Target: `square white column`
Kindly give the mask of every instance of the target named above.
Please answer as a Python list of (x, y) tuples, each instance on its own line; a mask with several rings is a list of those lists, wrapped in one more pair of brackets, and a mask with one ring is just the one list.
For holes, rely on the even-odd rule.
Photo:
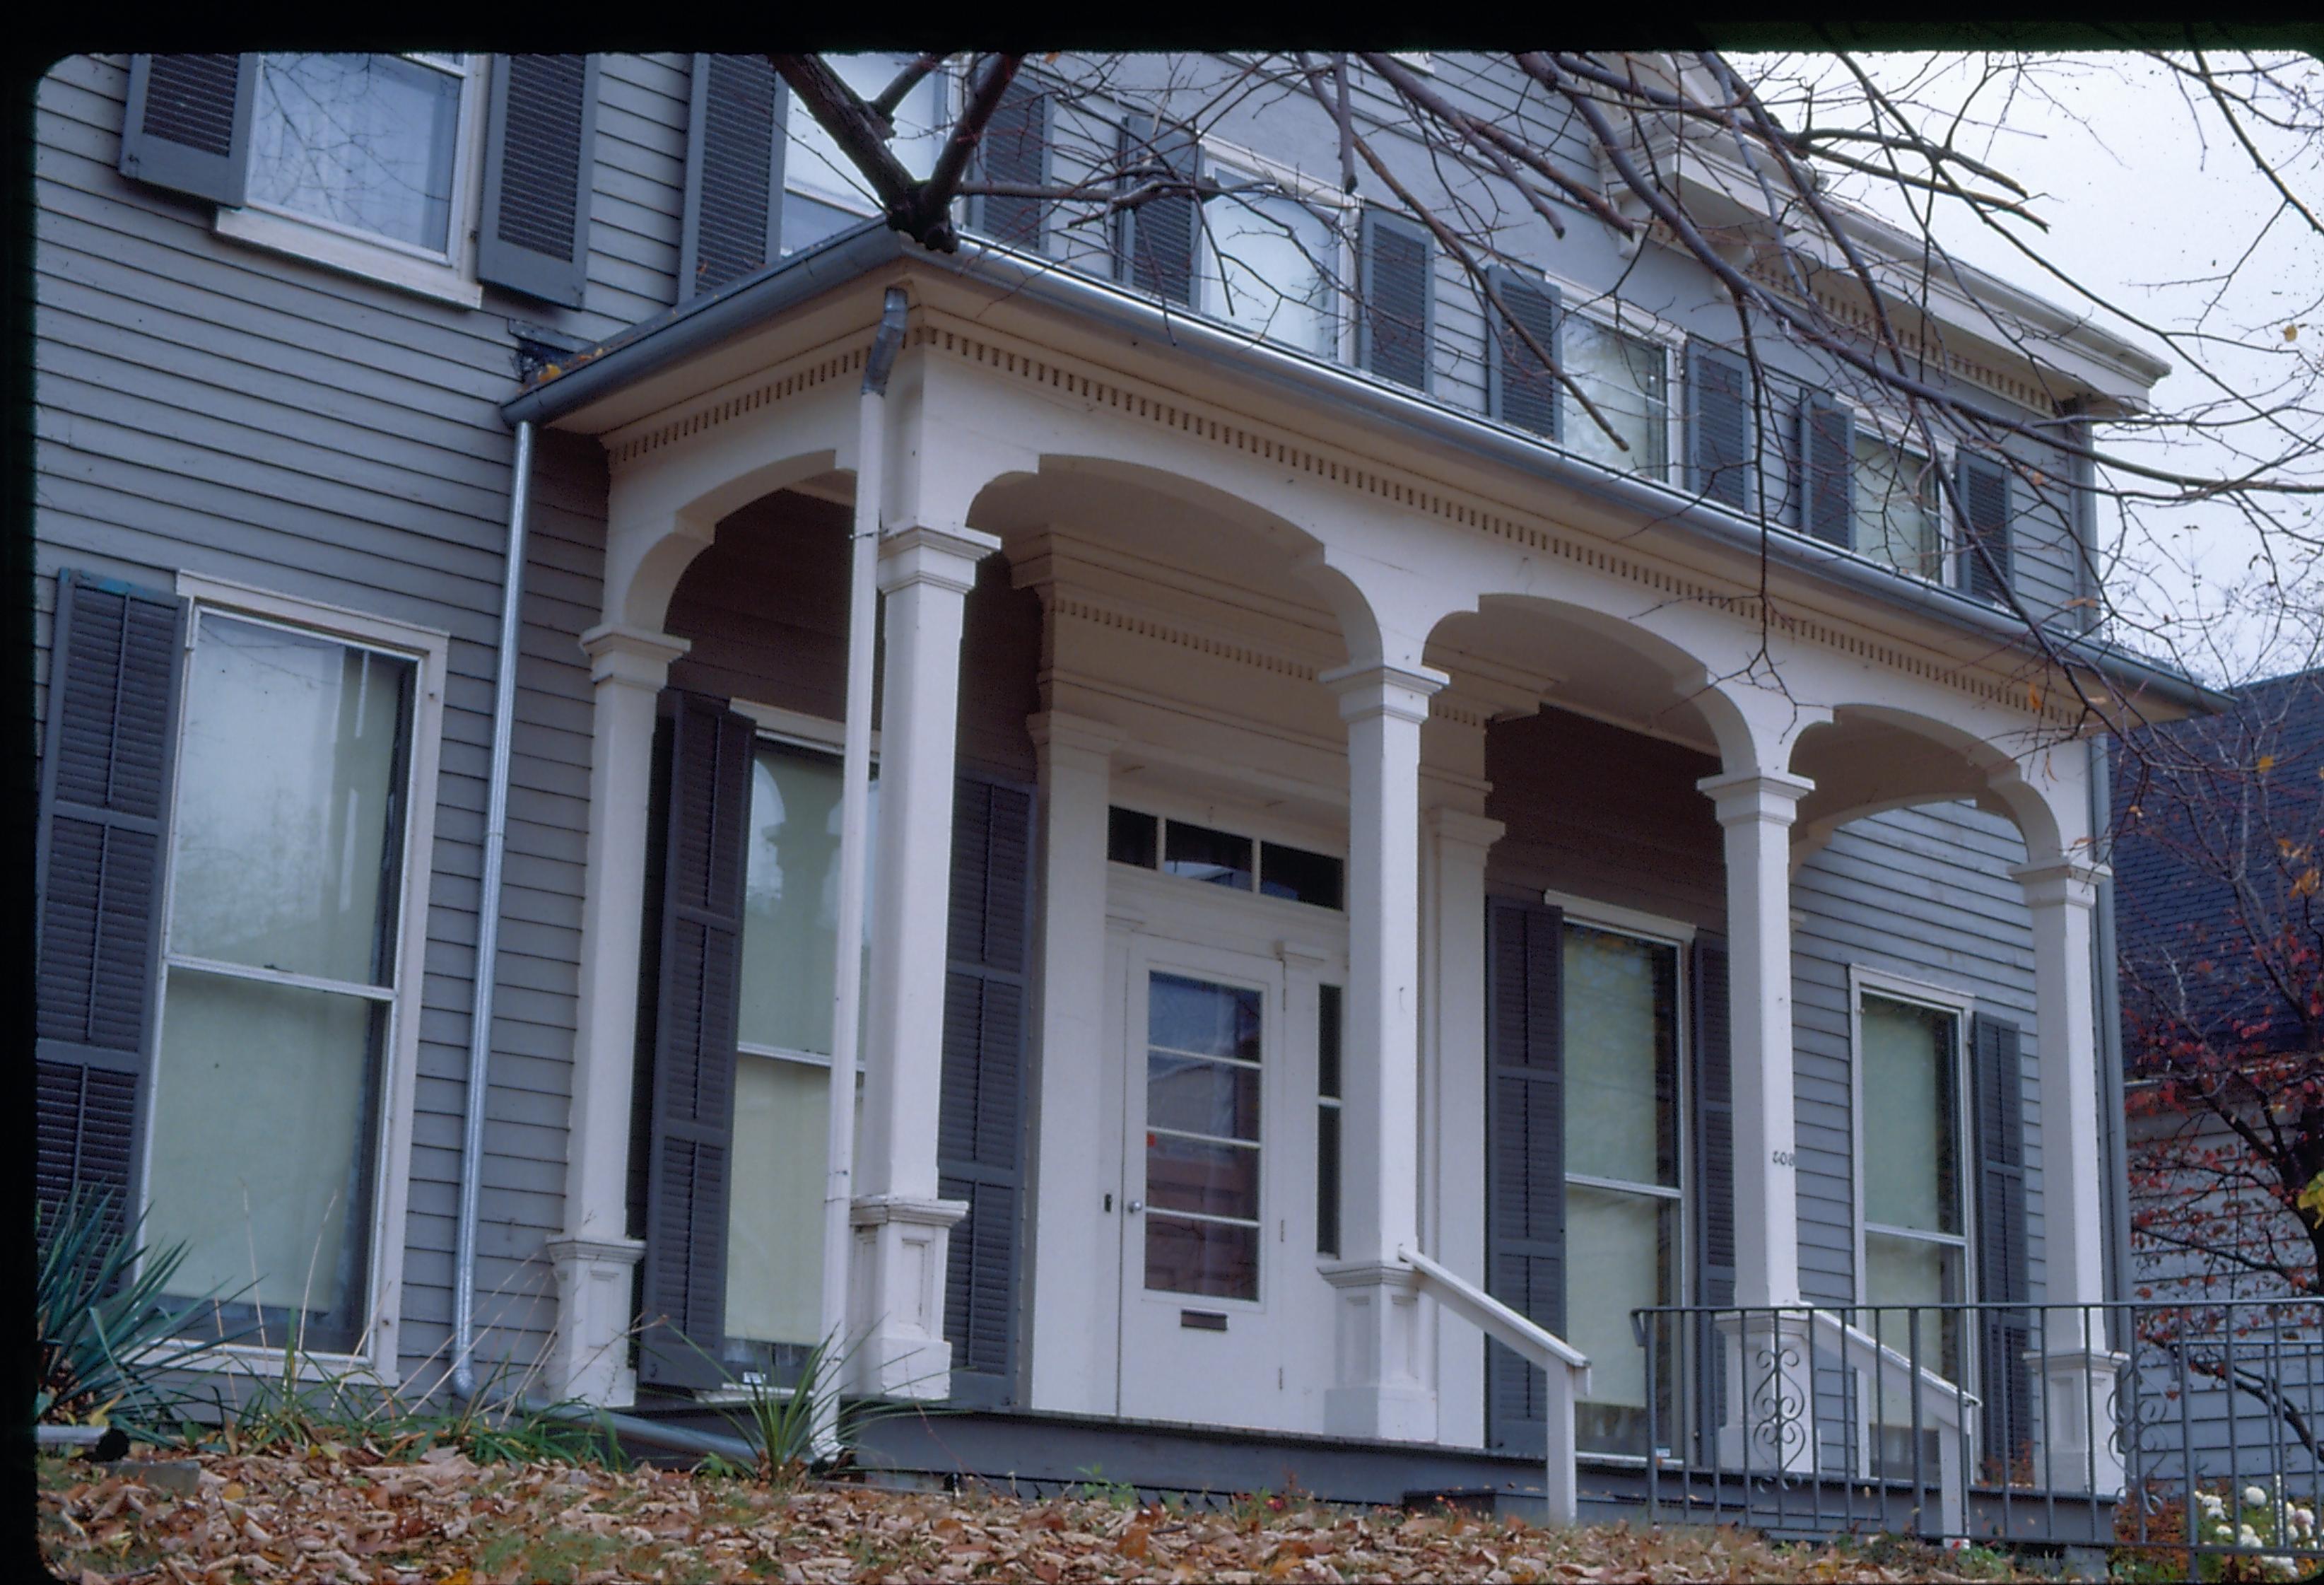
[(1024, 1267), (1031, 1273), (1030, 1396), (1034, 1408), (1110, 1415), (1115, 1406), (1119, 1328), (1111, 1300), (1121, 1234), (1120, 1216), (1101, 1210), (1110, 1200), (1105, 1150), (1092, 1120), (1106, 1115), (1103, 1028), (1107, 979), (1107, 858), (1111, 755), (1125, 735), (1109, 723), (1052, 710), (1028, 721), (1038, 754), (1043, 819), (1039, 861), (1040, 911), (1038, 1103), (1031, 1182), (1032, 1236)]
[(1319, 679), (1337, 695), (1349, 735), (1350, 804), (1349, 921), (1350, 957), (1343, 1050), (1342, 1260), (1323, 1270), (1337, 1296), (1335, 1384), (1325, 1396), (1325, 1427), (1338, 1435), (1434, 1441), (1437, 1432), (1435, 1391), (1426, 1378), (1415, 1276), (1398, 1251), (1418, 1244), (1419, 764), (1427, 701), (1447, 680), (1442, 673), (1368, 662), (1329, 671)]
[(979, 559), (1000, 547), (990, 534), (914, 527), (890, 531), (880, 546), (879, 585), (884, 599), (880, 782), (870, 995), (866, 1005), (863, 1098), (852, 1222), (857, 1232), (850, 1285), (848, 1389), (871, 1396), (944, 1397), (950, 1393), (951, 1350), (943, 1334), (943, 1299), (949, 1227), (967, 1212), (965, 1203), (938, 1198), (937, 1157), (960, 662), (965, 603)]
[(1813, 788), (1810, 780), (1776, 770), (1746, 770), (1703, 779), (1697, 787), (1712, 797), (1724, 836), (1729, 965), (1730, 1045), (1734, 1115), (1733, 1168), (1738, 1305), (1792, 1305), (1800, 1303), (1795, 1153), (1795, 1106), (1792, 999), (1792, 936), (1789, 898), (1790, 834), (1799, 800)]
[(626, 1403), (635, 1396), (625, 1335), (632, 1324), (630, 1270), (642, 1255), (642, 1244), (626, 1237), (627, 1191), (653, 745), (658, 700), (671, 663), (687, 650), (687, 641), (656, 632), (605, 624), (586, 632), (579, 642), (591, 659), (594, 695), (586, 863), (569, 1118), (563, 1237), (548, 1249), (557, 1280), (559, 1318), (545, 1369), (551, 1394), (598, 1404)]
[(2099, 1120), (2092, 917), (2102, 866), (2070, 859), (2032, 863), (2013, 870), (2031, 911), (2034, 936), (2045, 1252), (2043, 1322), (2045, 1348), (2027, 1355), (2036, 1372), (2043, 1444), (2035, 1459), (2036, 1473), (2060, 1489), (2119, 1494), (2124, 1483), (2123, 1458), (2113, 1436), (2117, 1380), (2126, 1359), (2108, 1348), (2104, 1303), (2105, 1173)]

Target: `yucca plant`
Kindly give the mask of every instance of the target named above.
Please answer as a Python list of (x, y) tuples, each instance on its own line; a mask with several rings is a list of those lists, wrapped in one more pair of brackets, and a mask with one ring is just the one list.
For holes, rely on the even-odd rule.
[[(851, 1451), (865, 1427), (887, 1417), (950, 1412), (945, 1408), (915, 1400), (890, 1403), (840, 1401), (840, 1384), (854, 1349), (838, 1350), (836, 1333), (810, 1347), (802, 1359), (796, 1383), (783, 1390), (756, 1380), (743, 1384), (748, 1393), (742, 1415), (726, 1416), (757, 1453), (759, 1479), (779, 1489), (794, 1488), (820, 1462)], [(827, 1416), (838, 1450), (818, 1445), (818, 1421)]]
[(160, 1384), (162, 1374), (227, 1339), (183, 1337), (215, 1295), (189, 1301), (165, 1299), (164, 1293), (188, 1255), (184, 1243), (147, 1253), (138, 1244), (139, 1223), (121, 1224), (107, 1192), (86, 1193), (78, 1188), (51, 1212), (37, 1201), (34, 1212), (38, 1261), (34, 1297), (41, 1369), (33, 1405), (35, 1424), (108, 1424), (121, 1419), (157, 1423), (178, 1398)]

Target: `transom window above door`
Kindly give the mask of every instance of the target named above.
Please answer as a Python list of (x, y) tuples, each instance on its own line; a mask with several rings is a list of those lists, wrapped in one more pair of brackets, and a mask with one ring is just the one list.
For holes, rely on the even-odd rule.
[(1339, 857), (1116, 806), (1109, 810), (1109, 857), (1111, 861), (1188, 880), (1336, 910), (1344, 907), (1344, 862)]

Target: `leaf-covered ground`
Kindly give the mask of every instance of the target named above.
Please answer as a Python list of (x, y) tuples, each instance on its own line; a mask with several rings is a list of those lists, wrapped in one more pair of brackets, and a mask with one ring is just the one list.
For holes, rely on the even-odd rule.
[(2030, 1579), (1991, 1553), (1952, 1553), (1891, 1542), (1863, 1548), (1774, 1548), (1753, 1537), (1721, 1531), (1552, 1530), (1467, 1515), (1339, 1510), (1277, 1498), (1245, 1499), (1228, 1511), (1173, 1511), (1093, 1497), (1042, 1502), (814, 1485), (785, 1495), (742, 1481), (649, 1469), (623, 1473), (556, 1464), (479, 1466), (448, 1447), (406, 1463), (327, 1443), (295, 1456), (203, 1456), (195, 1491), (174, 1495), (145, 1477), (43, 1460), (40, 1497), (42, 1543), (51, 1566), (64, 1580), (192, 1582), (357, 1581), (416, 1585), (584, 1581), (1098, 1580), (1859, 1580)]

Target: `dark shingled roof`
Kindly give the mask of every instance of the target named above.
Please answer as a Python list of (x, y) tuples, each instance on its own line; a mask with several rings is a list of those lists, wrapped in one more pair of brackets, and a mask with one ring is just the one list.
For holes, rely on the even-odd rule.
[[(2287, 1052), (2313, 1048), (2316, 1020), (2289, 1005), (2251, 946), (2236, 874), (2262, 934), (2277, 939), (2289, 914), (2312, 945), (2324, 906), (2311, 917), (2306, 910), (2324, 898), (2294, 897), (2292, 889), (2301, 873), (2324, 859), (2324, 668), (2280, 677), (2233, 691), (2233, 705), (2221, 714), (2144, 729), (2116, 746), (2113, 776), (2116, 832), (2113, 860), (2126, 1063), (2135, 1074), (2141, 1065), (2142, 1034), (2167, 1016), (2223, 1051)], [(2300, 981), (2303, 989), (2324, 978), (2311, 967)]]

